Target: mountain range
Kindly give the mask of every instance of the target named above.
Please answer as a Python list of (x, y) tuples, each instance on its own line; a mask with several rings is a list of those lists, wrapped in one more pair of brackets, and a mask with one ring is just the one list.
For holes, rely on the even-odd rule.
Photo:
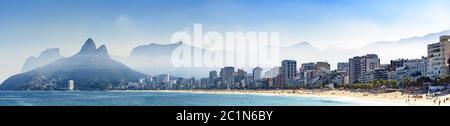
[(175, 76), (186, 77), (203, 77), (208, 76), (208, 72), (212, 70), (216, 70), (220, 68), (188, 67), (174, 67), (171, 60), (172, 52), (177, 48), (191, 48), (196, 51), (209, 51), (201, 48), (193, 47), (181, 42), (176, 43), (168, 44), (157, 44), (153, 43), (146, 45), (139, 46), (133, 49), (131, 53), (128, 57), (117, 59), (118, 60), (141, 72), (151, 75), (166, 74), (170, 74)]
[(427, 45), (433, 43), (439, 42), (439, 37), (443, 35), (450, 35), (450, 30), (445, 30), (445, 31), (434, 33), (429, 34), (419, 37), (414, 37), (403, 39), (396, 41), (381, 41), (373, 42), (363, 47), (356, 49), (345, 49), (334, 46), (329, 47), (324, 49), (319, 49), (310, 45), (308, 42), (303, 42), (289, 46), (280, 48), (280, 53), (281, 59), (292, 59), (296, 60), (301, 63), (321, 61), (325, 61), (329, 62), (332, 66), (336, 66), (337, 62), (348, 62), (348, 59), (355, 56), (363, 55), (371, 53), (373, 54), (377, 54), (381, 60), (382, 63), (389, 63), (391, 60), (403, 58), (409, 59), (420, 58), (427, 55)]
[(113, 89), (126, 84), (129, 82), (138, 82), (139, 79), (147, 77), (146, 75), (136, 71), (117, 61), (110, 58), (105, 45), (103, 45), (97, 48), (93, 40), (89, 38), (78, 53), (70, 57), (60, 59), (43, 66), (20, 74), (14, 75), (3, 82), (0, 86), (0, 90), (54, 90), (67, 89), (69, 80), (73, 80), (75, 83), (75, 89), (80, 90), (104, 90)]
[(64, 56), (60, 55), (60, 51), (59, 48), (51, 48), (53, 49), (48, 49), (42, 52), (38, 57), (32, 56), (28, 58), (25, 62), (25, 63), (22, 68), (22, 72), (25, 72), (34, 69), (38, 67), (41, 67), (59, 59), (64, 58)]
[[(391, 60), (402, 58), (419, 58), (427, 55), (427, 44), (438, 42), (441, 35), (450, 35), (450, 30), (444, 30), (446, 31), (428, 34), (424, 36), (407, 38), (396, 41), (377, 41), (358, 49), (346, 49), (333, 46), (323, 49), (319, 49), (306, 42), (300, 42), (290, 46), (280, 47), (280, 60), (285, 59), (289, 59), (298, 60), (298, 64), (310, 62), (325, 61), (329, 62), (334, 69), (338, 62), (348, 62), (348, 59), (355, 56), (371, 53), (377, 54), (380, 58), (382, 62), (387, 63)], [(202, 68), (180, 67), (173, 67), (171, 63), (171, 54), (177, 47), (186, 47), (195, 49), (197, 51), (210, 51), (188, 45), (181, 42), (166, 44), (159, 44), (153, 43), (136, 47), (132, 50), (129, 56), (125, 57), (112, 56), (110, 57), (123, 63), (140, 72), (151, 75), (166, 74), (183, 77), (204, 77), (208, 76), (208, 71), (213, 70), (220, 70), (220, 68)], [(29, 61), (24, 65), (24, 72), (34, 67), (25, 67), (26, 66), (42, 66), (46, 62), (50, 62), (55, 59), (50, 58), (44, 62), (41, 61), (34, 65), (30, 65)], [(46, 59), (39, 56), (38, 59)], [(246, 70), (250, 70), (250, 68), (243, 68)], [(53, 53), (57, 51), (49, 51)]]
[[(291, 59), (296, 60), (300, 63), (323, 61), (329, 62), (335, 69), (337, 62), (348, 62), (348, 59), (352, 57), (372, 53), (378, 55), (383, 63), (389, 63), (390, 60), (405, 58), (411, 59), (416, 58), (420, 58), (427, 55), (427, 44), (435, 43), (439, 41), (439, 36), (450, 34), (450, 30), (445, 30), (445, 31), (434, 33), (419, 37), (414, 37), (403, 39), (396, 41), (382, 41), (374, 42), (358, 49), (346, 49), (333, 46), (323, 49), (319, 49), (306, 42), (300, 42), (290, 46), (280, 47), (280, 60), (287, 59)], [(201, 49), (179, 42), (178, 43), (166, 44), (167, 45), (159, 44), (151, 44), (139, 46), (133, 49), (129, 57), (118, 59), (129, 66), (138, 70), (143, 73), (152, 74), (170, 73), (170, 74), (183, 77), (204, 77), (208, 76), (208, 71), (213, 70), (220, 70), (220, 68), (176, 68), (171, 65), (171, 61), (170, 59), (171, 53), (175, 48), (184, 46), (193, 48), (197, 51), (200, 51)], [(243, 68), (248, 71), (252, 68)], [(210, 51), (208, 50), (201, 50), (204, 51)]]

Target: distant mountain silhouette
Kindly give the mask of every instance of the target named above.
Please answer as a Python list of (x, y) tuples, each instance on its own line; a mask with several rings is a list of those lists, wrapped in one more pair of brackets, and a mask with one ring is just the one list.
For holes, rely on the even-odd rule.
[(112, 57), (143, 73), (152, 75), (167, 74), (182, 77), (203, 77), (207, 76), (210, 70), (216, 70), (220, 68), (209, 68), (187, 67), (174, 67), (171, 60), (172, 52), (176, 49), (180, 47), (185, 47), (194, 49), (196, 51), (209, 51), (195, 47), (193, 47), (182, 42), (176, 42), (178, 43), (164, 44), (157, 44), (153, 43), (146, 45), (142, 45), (134, 48), (129, 56), (124, 58), (116, 57)]
[[(450, 35), (450, 30), (440, 32), (429, 34), (424, 36), (407, 38), (396, 41), (383, 41), (373, 42), (359, 49), (348, 49), (332, 46), (323, 49), (319, 49), (306, 42), (301, 42), (291, 45), (292, 46), (279, 47), (280, 60), (287, 59), (292, 59), (296, 60), (300, 63), (323, 61), (329, 62), (334, 69), (338, 62), (348, 62), (349, 58), (360, 55), (364, 55), (370, 53), (378, 54), (382, 61), (386, 63), (392, 60), (400, 58), (418, 58), (427, 55), (427, 44), (438, 42), (439, 36), (444, 35)], [(167, 44), (155, 44), (155, 43), (139, 46), (133, 49), (129, 57), (116, 58), (131, 67), (144, 73), (154, 75), (167, 73), (178, 76), (185, 77), (206, 77), (209, 70), (220, 70), (220, 68), (176, 68), (172, 66), (171, 59), (171, 55), (174, 50), (179, 47), (188, 47), (199, 51), (203, 50), (180, 42), (177, 43)], [(276, 46), (266, 46), (272, 48)]]
[(374, 42), (363, 47), (359, 49), (358, 50), (357, 54), (369, 53), (373, 53), (378, 54), (382, 61), (384, 61), (402, 58), (419, 58), (422, 56), (426, 56), (427, 54), (427, 45), (433, 43), (439, 42), (439, 37), (443, 35), (450, 35), (450, 30), (446, 30), (439, 32), (435, 33), (431, 33), (423, 36), (417, 37), (413, 37), (397, 40), (399, 41), (382, 41)]
[[(390, 60), (401, 58), (418, 58), (427, 55), (427, 44), (438, 42), (439, 36), (446, 35), (450, 35), (450, 30), (446, 30), (441, 32), (433, 33), (418, 37), (413, 37), (397, 40), (399, 41), (383, 41), (373, 42), (359, 49), (350, 49), (340, 48), (336, 46), (330, 46), (323, 49), (319, 49), (306, 42), (300, 42), (290, 46), (280, 47), (280, 60), (287, 59), (292, 59), (297, 60), (299, 64), (309, 62), (326, 61), (330, 63), (332, 67), (336, 67), (337, 62), (347, 62), (350, 57), (372, 53), (378, 54), (382, 62), (386, 63)], [(151, 75), (168, 74), (181, 77), (207, 77), (210, 70), (220, 70), (220, 68), (209, 68), (181, 67), (177, 68), (172, 66), (171, 57), (173, 51), (179, 47), (186, 47), (195, 49), (197, 51), (209, 51), (191, 46), (181, 42), (176, 43), (166, 44), (157, 44), (153, 43), (136, 47), (132, 51), (128, 57), (124, 57), (112, 56), (112, 58), (123, 63), (140, 72)], [(49, 63), (57, 61), (60, 56), (57, 49), (49, 49), (48, 51), (44, 51), (38, 58), (30, 58), (24, 66), (24, 72), (27, 72), (39, 67), (42, 67)], [(100, 52), (106, 52), (106, 46), (95, 50), (95, 43), (87, 41), (78, 55), (87, 54), (94, 54)], [(44, 62), (32, 63), (37, 59), (45, 59)], [(111, 57), (106, 53), (99, 53), (106, 57)], [(43, 57), (51, 57), (54, 56), (57, 58), (40, 58)], [(36, 65), (28, 65), (30, 64), (38, 64)], [(76, 55), (71, 58), (77, 57)]]
[(49, 90), (66, 89), (69, 80), (74, 80), (75, 84), (75, 89), (80, 90), (104, 90), (113, 89), (121, 85), (125, 85), (129, 82), (138, 82), (138, 80), (145, 77), (146, 75), (133, 70), (122, 64), (110, 58), (105, 45), (103, 45), (97, 48), (93, 40), (89, 38), (78, 53), (70, 57), (61, 59), (39, 68), (23, 73), (15, 75), (4, 81), (2, 85), (0, 85), (0, 90)]
[(130, 55), (130, 57), (148, 55), (150, 54), (155, 55), (170, 55), (174, 49), (175, 50), (177, 47), (182, 46), (189, 46), (181, 42), (176, 42), (178, 43), (164, 44), (159, 44), (153, 43), (146, 45), (142, 45), (137, 47), (133, 49)]
[(308, 62), (323, 61), (328, 61), (332, 66), (336, 67), (337, 62), (348, 62), (348, 59), (354, 56), (363, 55), (370, 53), (378, 54), (381, 59), (381, 61), (386, 63), (392, 60), (402, 58), (420, 58), (427, 55), (427, 45), (433, 43), (438, 42), (440, 36), (445, 35), (450, 35), (450, 30), (445, 30), (445, 31), (434, 33), (428, 34), (424, 36), (407, 38), (396, 41), (383, 41), (373, 42), (361, 48), (355, 49), (346, 49), (333, 46), (323, 49), (319, 49), (310, 45), (309, 43), (303, 42), (286, 47), (280, 47), (280, 55), (281, 59), (294, 59), (302, 63)]
[(32, 70), (36, 68), (41, 67), (57, 60), (64, 58), (61, 54), (60, 56), (60, 52), (59, 48), (51, 48), (53, 49), (48, 49), (44, 51), (37, 57), (32, 56), (28, 58), (22, 68), (22, 72), (26, 72)]

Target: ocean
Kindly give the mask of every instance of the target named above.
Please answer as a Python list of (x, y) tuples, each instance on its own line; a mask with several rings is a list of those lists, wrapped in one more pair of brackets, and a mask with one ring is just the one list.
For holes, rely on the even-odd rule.
[(116, 91), (75, 91), (71, 92), (67, 91), (0, 91), (0, 106), (389, 106), (400, 105), (402, 104), (373, 101), (364, 101), (344, 98), (340, 99), (331, 98), (311, 97), (285, 96), (253, 95), (255, 94), (227, 94), (195, 93), (163, 92)]

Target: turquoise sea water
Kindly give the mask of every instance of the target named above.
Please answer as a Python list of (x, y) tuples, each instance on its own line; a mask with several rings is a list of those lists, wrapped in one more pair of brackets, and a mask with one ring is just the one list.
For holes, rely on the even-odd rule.
[(342, 106), (387, 105), (397, 105), (399, 104), (381, 102), (367, 101), (361, 101), (345, 99), (334, 99), (328, 98), (308, 97), (279, 96), (232, 94), (210, 94), (188, 93), (160, 92), (139, 92), (95, 91), (76, 91), (72, 92), (58, 91), (0, 91), (0, 106)]

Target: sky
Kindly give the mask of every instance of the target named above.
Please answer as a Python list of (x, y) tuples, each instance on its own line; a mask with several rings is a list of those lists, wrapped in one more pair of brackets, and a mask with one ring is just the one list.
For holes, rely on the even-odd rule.
[(77, 52), (85, 40), (90, 37), (98, 44), (106, 44), (110, 53), (119, 56), (128, 56), (134, 46), (152, 43), (169, 43), (171, 35), (178, 31), (190, 31), (196, 23), (203, 24), (204, 31), (233, 32), (246, 32), (250, 31), (265, 32), (280, 32), (280, 44), (285, 46), (306, 41), (318, 48), (325, 48), (331, 46), (352, 49), (358, 48), (375, 41), (395, 40), (442, 31), (450, 28), (450, 1), (446, 0), (0, 0), (0, 55), (3, 60), (0, 65), (0, 81), (7, 77), (19, 72), (26, 58), (37, 55), (47, 48), (60, 48), (63, 56), (70, 56)]

